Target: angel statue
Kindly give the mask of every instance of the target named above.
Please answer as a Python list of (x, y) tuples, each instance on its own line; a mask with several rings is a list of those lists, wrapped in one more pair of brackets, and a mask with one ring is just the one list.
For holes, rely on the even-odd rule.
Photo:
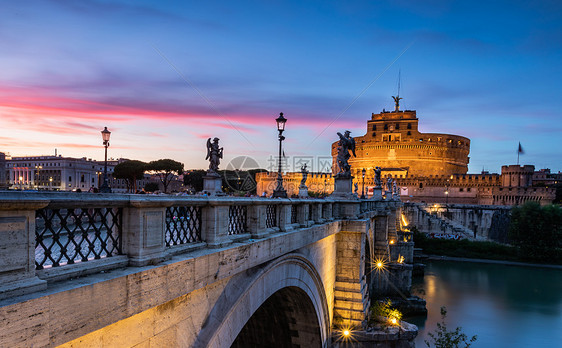
[(386, 185), (386, 191), (390, 192), (394, 192), (392, 191), (393, 187), (393, 180), (390, 174), (389, 174), (387, 178)]
[(306, 183), (307, 178), (308, 174), (307, 165), (306, 162), (301, 168), (302, 177), (301, 182), (299, 187), (306, 187), (305, 183)]
[(350, 131), (346, 130), (343, 135), (339, 132), (337, 133), (340, 138), (338, 143), (337, 154), (337, 158), (338, 172), (336, 175), (343, 177), (351, 177), (351, 167), (348, 162), (348, 161), (351, 156), (349, 152), (350, 150), (354, 157), (356, 157), (355, 150), (356, 145), (354, 139), (350, 135)]
[(381, 182), (382, 184), (381, 177), (381, 173), (382, 169), (378, 166), (374, 169), (375, 175), (375, 188), (381, 188)]
[(394, 98), (395, 104), (395, 111), (399, 111), (399, 101), (404, 98), (402, 98), (398, 96), (392, 96), (393, 100)]
[(219, 138), (215, 137), (211, 143), (211, 138), (208, 138), (207, 143), (207, 153), (206, 160), (209, 159), (209, 168), (208, 172), (213, 173), (217, 173), (220, 161), (223, 157), (223, 149), (221, 146), (219, 149)]

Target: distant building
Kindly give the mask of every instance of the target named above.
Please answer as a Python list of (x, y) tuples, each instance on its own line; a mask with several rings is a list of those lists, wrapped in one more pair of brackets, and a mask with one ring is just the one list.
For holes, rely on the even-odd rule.
[(5, 189), (8, 187), (6, 167), (6, 157), (5, 153), (1, 152), (0, 153), (0, 189)]
[[(86, 158), (76, 158), (59, 156), (37, 156), (9, 157), (5, 162), (5, 170), (0, 171), (5, 175), (5, 179), (0, 178), (7, 188), (12, 189), (31, 190), (86, 191), (97, 189), (103, 184), (104, 161), (98, 161)], [(114, 193), (128, 193), (127, 180), (113, 178), (113, 172), (116, 165), (129, 159), (109, 159), (107, 165), (108, 183)], [(156, 182), (163, 192), (163, 187), (159, 179), (155, 175), (145, 174), (141, 179), (137, 180), (136, 186), (137, 190), (142, 190), (148, 182)], [(175, 177), (168, 187), (168, 192), (181, 191), (183, 187), (183, 181)], [(2, 159), (4, 154), (0, 153), (0, 168), (2, 168)]]
[[(59, 156), (32, 156), (14, 157), (8, 158), (6, 162), (8, 175), (8, 184), (10, 189), (26, 189), (70, 191), (80, 189), (81, 191), (88, 190), (92, 187), (98, 188), (103, 180), (104, 162), (85, 158), (76, 158)], [(108, 175), (110, 176), (117, 161), (113, 160), (108, 161)]]

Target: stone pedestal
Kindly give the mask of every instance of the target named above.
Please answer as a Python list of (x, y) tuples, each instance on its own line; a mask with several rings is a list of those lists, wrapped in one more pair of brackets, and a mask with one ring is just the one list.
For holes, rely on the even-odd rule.
[(204, 181), (204, 185), (203, 190), (212, 196), (219, 196), (224, 195), (223, 191), (222, 190), (222, 180), (219, 174), (215, 173), (206, 173), (208, 174), (203, 177)]
[(382, 188), (380, 187), (375, 187), (373, 190), (373, 194), (372, 199), (374, 200), (378, 200), (378, 201), (382, 200)]
[(8, 197), (0, 205), (0, 299), (21, 295), (42, 290), (47, 288), (47, 282), (39, 279), (36, 275), (35, 256), (35, 210), (42, 208), (47, 206), (48, 202), (25, 200), (19, 200), (17, 196), (6, 193)]
[(334, 177), (334, 190), (330, 197), (341, 199), (357, 199), (357, 195), (352, 192), (352, 182), (353, 176), (340, 176), (339, 174)]
[(305, 186), (299, 186), (299, 190), (298, 197), (301, 198), (308, 198), (308, 188)]

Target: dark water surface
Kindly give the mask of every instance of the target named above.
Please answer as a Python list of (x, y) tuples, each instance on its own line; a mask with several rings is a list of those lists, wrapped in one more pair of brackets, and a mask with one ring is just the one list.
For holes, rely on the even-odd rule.
[(460, 325), (468, 336), (477, 335), (478, 339), (471, 347), (562, 347), (562, 270), (545, 268), (475, 263), (439, 261), (426, 262), (425, 278), (413, 282), (412, 293), (427, 300), (428, 317), (405, 318), (409, 322), (418, 325), (420, 331), (416, 340), (416, 347), (426, 347), (423, 339), (428, 339), (427, 332), (433, 332), (440, 319), (440, 306), (447, 306), (447, 323), (450, 331)]

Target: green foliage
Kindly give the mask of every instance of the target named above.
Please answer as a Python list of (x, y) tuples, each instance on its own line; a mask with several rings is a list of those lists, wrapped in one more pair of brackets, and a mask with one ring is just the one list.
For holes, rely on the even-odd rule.
[(428, 334), (432, 341), (425, 340), (427, 347), (432, 347), (432, 345), (436, 348), (447, 348), (470, 347), (473, 342), (476, 341), (477, 337), (476, 335), (472, 336), (468, 341), (468, 336), (462, 331), (462, 327), (458, 327), (452, 331), (448, 330), (446, 322), (446, 318), (447, 312), (445, 307), (441, 307), (441, 322), (437, 323), (437, 327), (434, 333), (428, 333)]
[(144, 174), (147, 164), (144, 162), (136, 160), (130, 160), (117, 164), (114, 169), (113, 176), (118, 179), (125, 179), (127, 182), (127, 188), (128, 192), (136, 192), (136, 181), (142, 178)]
[(326, 194), (325, 192), (319, 191), (308, 191), (308, 193), (309, 197), (314, 198), (325, 198)]
[(222, 185), (223, 191), (227, 193), (231, 193), (237, 195), (256, 194), (257, 183), (255, 179), (256, 173), (266, 171), (262, 169), (251, 169), (249, 170), (223, 170), (219, 172), (222, 178)]
[(183, 177), (184, 183), (185, 186), (189, 186), (193, 188), (196, 192), (202, 191), (203, 189), (203, 177), (206, 173), (206, 171), (204, 170), (193, 170), (186, 172)]
[(438, 255), (458, 257), (476, 258), (502, 260), (517, 261), (521, 261), (516, 248), (510, 246), (492, 242), (474, 241), (470, 241), (466, 239), (460, 240), (435, 239), (427, 237), (425, 234), (419, 232), (414, 227), (410, 230), (414, 232), (413, 237), (416, 248), (422, 248), (425, 254), (432, 255)]
[(371, 307), (371, 324), (376, 323), (381, 324), (386, 326), (391, 325), (389, 320), (394, 318), (398, 323), (402, 318), (402, 313), (397, 309), (392, 306), (392, 302), (389, 298), (384, 300), (376, 301)]
[(144, 191), (149, 192), (154, 192), (158, 190), (159, 189), (159, 185), (157, 183), (153, 182), (149, 182), (145, 184)]
[(562, 238), (562, 208), (554, 205), (541, 206), (535, 202), (528, 202), (521, 206), (513, 207), (511, 214), (512, 214), (509, 235), (510, 242), (518, 248), (520, 255), (523, 259), (542, 261), (548, 261), (558, 262), (562, 260), (561, 242)]
[(161, 160), (152, 161), (147, 164), (146, 170), (153, 174), (157, 174), (164, 187), (164, 192), (167, 192), (168, 184), (174, 179), (174, 175), (179, 175), (183, 173), (184, 164), (170, 159), (159, 159)]

